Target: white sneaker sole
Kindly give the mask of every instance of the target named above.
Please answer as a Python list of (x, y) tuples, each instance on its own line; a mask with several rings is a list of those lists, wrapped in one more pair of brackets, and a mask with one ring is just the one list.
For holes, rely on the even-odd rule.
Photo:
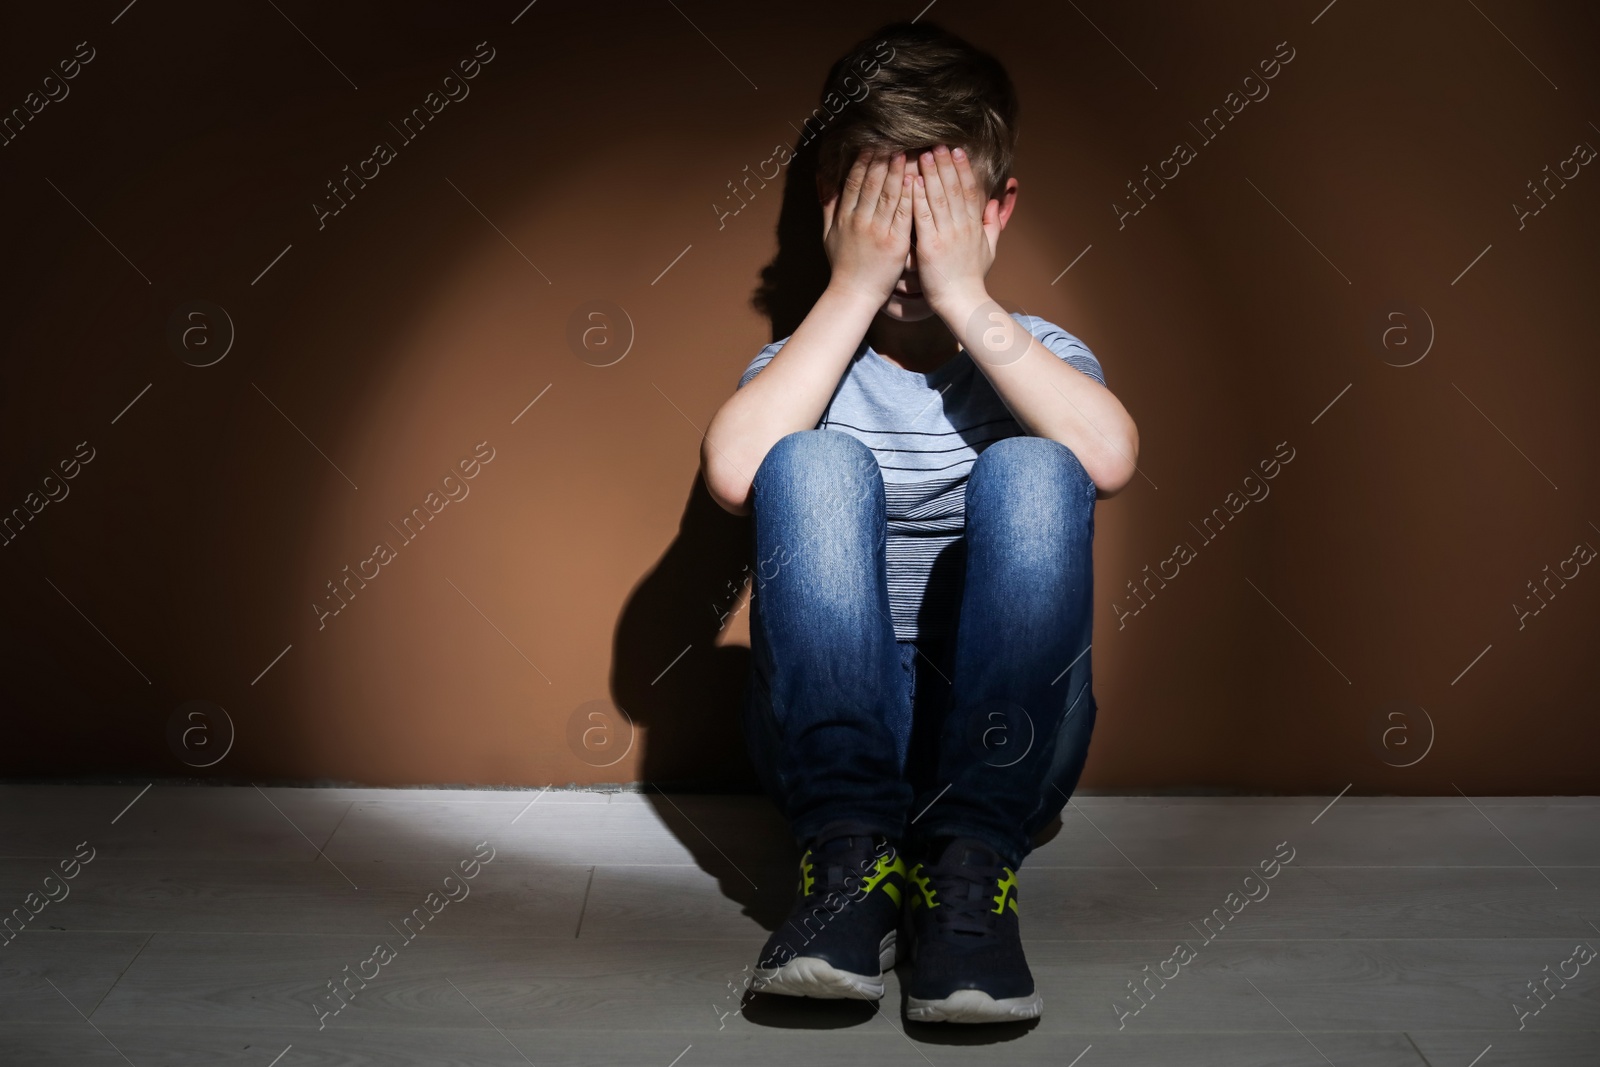
[(909, 997), (905, 1015), (908, 1020), (922, 1022), (979, 1023), (1006, 1022), (1038, 1018), (1042, 1011), (1042, 997), (1036, 992), (1030, 996), (996, 1000), (982, 990), (964, 989), (953, 992), (949, 997), (932, 1001)]
[(885, 986), (882, 972), (893, 968), (896, 958), (897, 931), (892, 930), (885, 934), (880, 944), (880, 974), (875, 976), (861, 975), (839, 969), (817, 957), (797, 956), (778, 968), (757, 968), (750, 988), (755, 991), (781, 995), (833, 999), (878, 1000), (884, 996)]

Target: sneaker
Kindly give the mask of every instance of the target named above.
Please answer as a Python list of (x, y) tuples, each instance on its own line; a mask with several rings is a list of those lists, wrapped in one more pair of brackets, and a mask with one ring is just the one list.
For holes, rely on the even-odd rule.
[(770, 936), (760, 956), (750, 989), (760, 992), (817, 998), (875, 1000), (884, 996), (884, 972), (894, 966), (901, 905), (906, 888), (906, 865), (891, 843), (881, 835), (846, 835), (817, 843), (801, 856), (797, 900), (789, 919)]
[(908, 984), (906, 1018), (913, 1021), (974, 1023), (1019, 1021), (1038, 1017), (1043, 1009), (1020, 942), (1016, 875), (989, 846), (975, 839), (957, 838), (945, 844), (936, 863), (917, 863), (909, 873), (913, 976)]

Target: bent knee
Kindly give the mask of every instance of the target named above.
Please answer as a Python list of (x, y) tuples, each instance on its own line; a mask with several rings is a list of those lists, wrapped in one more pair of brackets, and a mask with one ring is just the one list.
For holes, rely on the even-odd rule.
[(975, 461), (969, 481), (981, 483), (996, 479), (1004, 480), (1017, 478), (1036, 490), (1043, 485), (1055, 485), (1071, 499), (1094, 501), (1097, 489), (1077, 455), (1068, 446), (1049, 438), (1025, 435), (1002, 439), (990, 445)]
[(785, 500), (795, 507), (815, 509), (829, 502), (859, 503), (882, 500), (882, 476), (876, 457), (868, 446), (857, 438), (836, 430), (818, 429), (791, 432), (773, 445), (758, 468), (753, 483), (757, 500)]
[(836, 430), (795, 430), (794, 434), (786, 434), (767, 450), (761, 466), (755, 470), (755, 477), (799, 470), (811, 470), (821, 467), (831, 470), (845, 470), (851, 474), (864, 474), (868, 468), (860, 461), (865, 458), (875, 472), (878, 465), (871, 449), (849, 434), (841, 434)]

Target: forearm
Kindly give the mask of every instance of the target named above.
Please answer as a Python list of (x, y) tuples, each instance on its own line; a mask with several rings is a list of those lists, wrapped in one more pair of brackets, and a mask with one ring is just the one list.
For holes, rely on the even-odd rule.
[[(1116, 493), (1134, 476), (1139, 436), (1134, 422), (1115, 395), (1097, 381), (1071, 366), (1033, 337), (985, 294), (940, 312), (1021, 426), (1030, 434), (1058, 441), (1073, 452), (1104, 497)], [(1005, 344), (993, 318), (981, 312), (986, 307), (1009, 323), (1012, 346)]]
[(712, 417), (701, 446), (701, 463), (708, 490), (721, 507), (736, 514), (748, 514), (750, 488), (756, 471), (772, 445), (791, 432), (816, 427), (881, 303), (844, 287), (830, 286), (785, 344), (757, 376), (735, 392)]

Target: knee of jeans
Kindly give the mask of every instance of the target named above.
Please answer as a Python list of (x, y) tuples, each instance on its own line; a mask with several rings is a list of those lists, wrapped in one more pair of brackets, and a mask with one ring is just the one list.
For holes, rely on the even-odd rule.
[(862, 487), (870, 484), (872, 478), (881, 478), (876, 458), (868, 447), (856, 437), (836, 430), (816, 429), (790, 432), (773, 444), (757, 469), (754, 481), (759, 486), (777, 479), (792, 483), (817, 484), (825, 480), (836, 485)]
[(976, 460), (969, 476), (969, 494), (973, 484), (995, 477), (1024, 476), (1033, 483), (1049, 479), (1060, 485), (1069, 499), (1092, 504), (1096, 495), (1096, 487), (1075, 453), (1067, 446), (1049, 438), (1027, 435), (1002, 439), (989, 446)]

